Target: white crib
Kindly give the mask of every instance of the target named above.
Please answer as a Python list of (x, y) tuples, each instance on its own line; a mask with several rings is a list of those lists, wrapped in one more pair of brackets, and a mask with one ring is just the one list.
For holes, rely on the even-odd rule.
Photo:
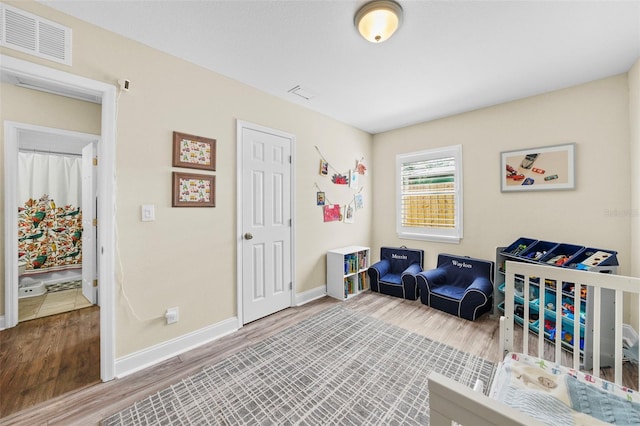
[[(623, 360), (623, 312), (625, 296), (633, 300), (635, 309), (640, 313), (640, 278), (584, 271), (517, 262), (506, 261), (506, 274), (504, 316), (500, 318), (500, 340), (499, 349), (501, 357), (512, 351), (519, 351), (581, 371), (592, 370), (592, 376), (600, 377), (602, 365), (613, 369), (613, 382), (622, 386)], [(522, 327), (522, 341), (514, 342), (515, 332), (514, 300), (516, 277), (524, 277), (523, 299), (524, 318), (530, 318), (530, 287), (535, 276), (540, 289), (540, 294), (544, 294), (548, 283), (574, 283), (576, 292), (583, 286), (587, 287), (591, 298), (587, 336), (583, 352), (579, 349), (579, 338), (574, 339), (574, 344), (563, 343), (561, 333), (555, 333), (554, 339), (545, 338), (542, 326), (537, 336), (526, 325)], [(534, 425), (542, 423), (516, 410), (434, 372), (429, 377), (430, 425), (450, 425), (453, 421), (465, 425)], [(580, 336), (580, 302), (576, 306), (573, 336)], [(601, 327), (603, 315), (614, 318), (613, 330)], [(562, 324), (562, 309), (555, 309), (555, 324)], [(556, 307), (562, 306), (562, 293), (557, 290), (554, 302)], [(631, 327), (640, 331), (640, 320)], [(640, 377), (635, 385), (640, 389)], [(535, 343), (530, 348), (530, 340)]]

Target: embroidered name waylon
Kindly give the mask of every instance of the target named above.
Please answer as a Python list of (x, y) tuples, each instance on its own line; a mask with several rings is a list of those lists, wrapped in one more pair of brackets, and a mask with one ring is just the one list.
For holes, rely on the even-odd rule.
[(456, 260), (452, 260), (452, 264), (453, 266), (457, 266), (459, 268), (472, 268), (472, 265), (464, 262), (460, 262)]
[(394, 260), (395, 259), (407, 260), (407, 256), (405, 255), (400, 255), (393, 253), (392, 252), (391, 256)]

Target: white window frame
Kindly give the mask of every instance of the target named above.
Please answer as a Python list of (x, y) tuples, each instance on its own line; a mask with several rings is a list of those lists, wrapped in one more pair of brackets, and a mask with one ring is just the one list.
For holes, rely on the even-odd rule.
[[(463, 237), (463, 200), (462, 145), (456, 145), (454, 146), (444, 147), (409, 153), (396, 155), (396, 226), (398, 237), (404, 239), (413, 239), (458, 244)], [(455, 187), (454, 191), (455, 203), (455, 228), (443, 228), (405, 227), (401, 226), (402, 208), (402, 179), (401, 172), (403, 164), (414, 162), (434, 160), (453, 157), (455, 162), (455, 170), (454, 175)]]

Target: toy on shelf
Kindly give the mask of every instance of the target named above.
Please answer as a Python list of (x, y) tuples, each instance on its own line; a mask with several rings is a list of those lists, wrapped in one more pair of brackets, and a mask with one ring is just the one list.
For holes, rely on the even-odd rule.
[(556, 283), (554, 280), (546, 279), (545, 280), (545, 286), (550, 289), (553, 290), (557, 289), (556, 288)]
[(563, 306), (563, 316), (571, 320), (575, 319), (574, 318), (575, 307), (569, 303), (564, 303)]
[(582, 265), (588, 267), (588, 268), (597, 266), (602, 262), (611, 256), (611, 254), (603, 251), (597, 251), (594, 253), (589, 257), (581, 262), (580, 265)]
[[(575, 295), (575, 286), (571, 283), (565, 283), (563, 287), (563, 291), (573, 296)], [(587, 287), (585, 286), (581, 286), (580, 289), (580, 298), (585, 299), (587, 298)]]
[(565, 255), (559, 255), (550, 259), (547, 263), (550, 264), (557, 266), (561, 266), (565, 264), (570, 258), (569, 256)]
[(555, 324), (551, 321), (547, 319), (545, 319), (544, 324), (544, 330), (549, 334), (549, 338), (554, 341), (556, 331)]
[[(524, 306), (520, 304), (516, 304), (514, 310), (515, 315), (521, 318), (524, 318)], [(537, 312), (530, 311), (529, 314), (529, 322), (532, 323), (538, 320), (539, 316)]]
[(517, 255), (521, 253), (525, 250), (526, 250), (528, 246), (525, 244), (519, 244), (515, 249), (511, 251), (511, 254)]
[(537, 260), (541, 259), (547, 252), (545, 251), (535, 251), (537, 252), (532, 252), (530, 253), (526, 256), (528, 259)]
[(571, 346), (573, 343), (573, 336), (572, 334), (568, 332), (562, 331), (561, 334), (561, 339), (565, 342), (569, 343)]

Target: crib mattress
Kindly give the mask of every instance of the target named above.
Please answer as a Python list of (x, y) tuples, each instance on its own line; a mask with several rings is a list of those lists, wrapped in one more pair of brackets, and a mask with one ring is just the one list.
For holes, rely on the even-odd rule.
[(603, 424), (640, 425), (640, 395), (633, 390), (573, 369), (556, 364), (539, 358), (518, 353), (509, 353), (502, 362), (496, 374), (489, 393), (490, 397), (521, 411), (549, 425), (598, 425)]

